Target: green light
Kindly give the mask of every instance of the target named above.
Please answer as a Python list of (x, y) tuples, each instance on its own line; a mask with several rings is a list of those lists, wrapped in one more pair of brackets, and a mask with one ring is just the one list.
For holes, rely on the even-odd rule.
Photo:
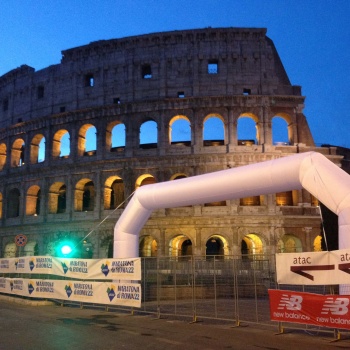
[(72, 247), (68, 245), (63, 245), (61, 248), (61, 253), (65, 255), (67, 255), (71, 253), (72, 251)]
[(74, 240), (68, 239), (65, 240), (60, 242), (59, 242), (57, 246), (56, 247), (56, 253), (58, 257), (62, 257), (69, 258), (73, 257), (73, 256), (76, 252), (76, 248)]

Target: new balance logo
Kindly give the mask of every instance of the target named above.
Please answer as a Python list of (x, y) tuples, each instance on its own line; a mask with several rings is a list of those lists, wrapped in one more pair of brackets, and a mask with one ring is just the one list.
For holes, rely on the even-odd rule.
[(294, 295), (282, 294), (282, 296), (280, 300), (280, 302), (277, 309), (280, 310), (286, 309), (287, 310), (301, 310), (302, 306), (302, 304), (301, 306), (303, 300), (302, 296), (298, 295)]
[(325, 301), (322, 309), (321, 314), (327, 314), (331, 313), (333, 315), (344, 315), (348, 313), (349, 298), (343, 298), (339, 297), (334, 299), (333, 297), (328, 297)]

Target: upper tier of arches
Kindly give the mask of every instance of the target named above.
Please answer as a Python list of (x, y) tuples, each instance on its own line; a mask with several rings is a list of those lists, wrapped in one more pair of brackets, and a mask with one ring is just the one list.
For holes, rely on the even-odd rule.
[[(38, 129), (15, 133), (10, 137), (0, 138), (0, 172), (8, 168), (14, 168), (41, 163), (45, 163), (60, 159), (74, 159), (85, 157), (106, 158), (164, 154), (168, 152), (184, 154), (191, 154), (191, 148), (195, 148), (196, 153), (209, 152), (209, 147), (216, 147), (214, 152), (229, 152), (234, 151), (236, 146), (257, 147), (254, 151), (258, 151), (263, 146), (284, 146), (293, 145), (301, 141), (306, 141), (302, 131), (298, 129), (297, 116), (292, 110), (290, 114), (283, 112), (264, 114), (258, 114), (251, 111), (243, 112), (225, 111), (205, 112), (201, 110), (196, 113), (191, 112), (172, 115), (161, 115), (157, 113), (142, 113), (130, 119), (127, 115), (111, 117), (106, 119), (94, 118), (44, 127)], [(307, 140), (310, 146), (313, 142), (312, 138)]]

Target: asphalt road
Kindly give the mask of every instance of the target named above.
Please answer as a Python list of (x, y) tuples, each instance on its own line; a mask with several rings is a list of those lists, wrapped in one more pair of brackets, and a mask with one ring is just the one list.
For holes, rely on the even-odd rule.
[(78, 350), (101, 349), (105, 350), (122, 349), (189, 349), (193, 350), (220, 349), (307, 349), (350, 349), (350, 339), (332, 342), (333, 338), (331, 334), (308, 334), (304, 332), (292, 332), (276, 336), (276, 329), (254, 325), (232, 328), (230, 324), (220, 325), (215, 325), (204, 322), (192, 323), (171, 319), (156, 319), (151, 316), (140, 316), (101, 311), (96, 309), (80, 309), (53, 305), (45, 306), (24, 305), (0, 299), (0, 350), (6, 350), (71, 349)]

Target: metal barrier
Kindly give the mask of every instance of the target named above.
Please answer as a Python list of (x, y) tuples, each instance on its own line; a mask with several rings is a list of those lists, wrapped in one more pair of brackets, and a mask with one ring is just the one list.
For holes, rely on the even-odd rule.
[(280, 333), (285, 333), (285, 329), (298, 330), (316, 333), (334, 333), (334, 337), (338, 340), (345, 334), (349, 337), (349, 331), (343, 330), (326, 328), (294, 323), (279, 323), (270, 320), (270, 315), (268, 289), (276, 289), (298, 291), (321, 294), (337, 294), (337, 287), (331, 286), (278, 285), (276, 281), (275, 255), (247, 255), (243, 256), (190, 256), (176, 257), (142, 258), (142, 291), (143, 295), (141, 312), (155, 314), (157, 318), (166, 317), (185, 317), (195, 322), (202, 319), (232, 322), (233, 327), (245, 324), (260, 324), (277, 328)]
[(243, 322), (255, 322), (273, 324), (269, 320), (268, 288), (276, 288), (274, 256), (258, 255), (250, 256), (193, 256), (150, 258), (142, 258), (142, 288), (143, 292), (142, 311), (154, 313), (159, 317), (163, 315), (172, 315), (190, 317), (194, 321), (203, 318), (231, 321), (237, 325)]

